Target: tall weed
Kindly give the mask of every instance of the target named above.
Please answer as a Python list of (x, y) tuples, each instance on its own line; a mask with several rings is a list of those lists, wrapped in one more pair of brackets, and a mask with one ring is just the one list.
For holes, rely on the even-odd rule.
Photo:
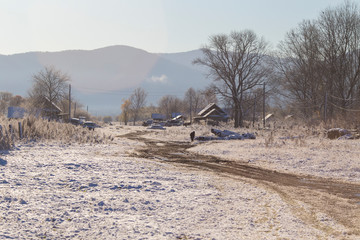
[[(30, 116), (20, 120), (11, 120), (4, 118), (0, 118), (0, 123), (1, 127), (0, 134), (0, 150), (8, 150), (18, 141), (45, 141), (50, 140), (59, 141), (62, 143), (105, 143), (108, 139), (105, 135), (101, 135), (96, 131), (92, 131), (85, 128), (67, 123), (63, 123), (45, 120)], [(22, 137), (20, 140), (20, 126), (22, 131)]]

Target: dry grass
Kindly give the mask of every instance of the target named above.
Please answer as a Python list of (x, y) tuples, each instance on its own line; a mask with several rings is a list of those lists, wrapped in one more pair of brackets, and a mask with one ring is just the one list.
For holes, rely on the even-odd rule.
[[(7, 150), (14, 146), (15, 142), (22, 141), (34, 141), (51, 140), (58, 141), (62, 143), (104, 143), (112, 138), (107, 136), (102, 135), (96, 131), (92, 131), (82, 127), (66, 123), (62, 123), (39, 119), (31, 116), (24, 119), (18, 120), (11, 120), (4, 118), (0, 118), (0, 125), (2, 126), (2, 130), (0, 130), (0, 150)], [(22, 133), (22, 138), (20, 138), (20, 127), (19, 123), (21, 123)]]
[(250, 125), (252, 124), (247, 124), (247, 127), (241, 128), (234, 128), (232, 123), (220, 123), (219, 126), (212, 126), (197, 124), (185, 127), (184, 126), (178, 127), (166, 127), (166, 131), (156, 130), (152, 130), (152, 132), (145, 137), (153, 137), (155, 138), (160, 137), (163, 139), (178, 141), (190, 141), (190, 132), (195, 131), (197, 136), (214, 136), (211, 132), (212, 128), (223, 130), (228, 130), (242, 134), (245, 133), (252, 133), (259, 139), (264, 139), (264, 143), (266, 147), (279, 147), (288, 145), (305, 146), (308, 139), (324, 139), (326, 136), (326, 130), (325, 126), (321, 124), (317, 125), (308, 125), (305, 123), (293, 120), (283, 121), (269, 122), (264, 130), (261, 124), (255, 124), (255, 128)]

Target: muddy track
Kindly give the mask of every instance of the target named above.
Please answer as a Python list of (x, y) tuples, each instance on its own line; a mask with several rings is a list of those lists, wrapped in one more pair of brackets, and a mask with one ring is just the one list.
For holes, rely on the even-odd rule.
[[(224, 174), (229, 174), (238, 177), (254, 180), (258, 183), (266, 186), (279, 194), (288, 203), (295, 204), (299, 200), (311, 205), (315, 208), (330, 215), (345, 226), (350, 229), (351, 234), (360, 235), (360, 184), (349, 183), (311, 176), (305, 176), (279, 172), (263, 168), (252, 166), (246, 163), (242, 163), (224, 160), (217, 157), (193, 153), (186, 150), (194, 146), (189, 143), (183, 142), (168, 142), (150, 139), (142, 137), (145, 132), (137, 132), (121, 136), (133, 140), (143, 142), (146, 146), (142, 148), (136, 149), (137, 157), (149, 159), (154, 159), (176, 164), (182, 164), (188, 167), (193, 167)], [(310, 216), (302, 216), (303, 220), (310, 221), (312, 225), (316, 225)], [(330, 230), (326, 229), (331, 234), (335, 234), (337, 230)], [(297, 205), (297, 211), (299, 210)]]

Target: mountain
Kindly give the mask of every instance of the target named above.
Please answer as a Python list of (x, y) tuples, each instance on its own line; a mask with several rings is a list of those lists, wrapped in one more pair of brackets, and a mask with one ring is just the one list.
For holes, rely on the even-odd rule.
[(200, 50), (178, 53), (150, 53), (143, 50), (127, 46), (111, 46), (93, 50), (73, 50), (57, 52), (33, 52), (10, 55), (0, 55), (0, 91), (6, 91), (25, 96), (32, 85), (32, 76), (40, 71), (46, 66), (53, 66), (58, 70), (69, 75), (71, 80), (73, 96), (83, 104), (88, 107), (90, 112), (95, 115), (112, 115), (119, 114), (122, 99), (127, 99), (135, 87), (143, 87), (148, 93), (148, 103), (156, 104), (161, 97), (168, 94), (183, 97), (186, 90), (191, 87), (196, 89), (205, 87), (211, 82), (205, 78), (205, 71), (199, 66), (192, 65), (192, 60), (202, 55)]

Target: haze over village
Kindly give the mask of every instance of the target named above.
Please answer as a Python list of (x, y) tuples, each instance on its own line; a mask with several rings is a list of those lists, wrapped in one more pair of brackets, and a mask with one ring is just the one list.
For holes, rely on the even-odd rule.
[(88, 0), (70, 1), (22, 0), (0, 1), (0, 27), (3, 37), (0, 42), (0, 239), (274, 239), (360, 239), (360, 3), (349, 0), (286, 1), (204, 0), (136, 0)]

